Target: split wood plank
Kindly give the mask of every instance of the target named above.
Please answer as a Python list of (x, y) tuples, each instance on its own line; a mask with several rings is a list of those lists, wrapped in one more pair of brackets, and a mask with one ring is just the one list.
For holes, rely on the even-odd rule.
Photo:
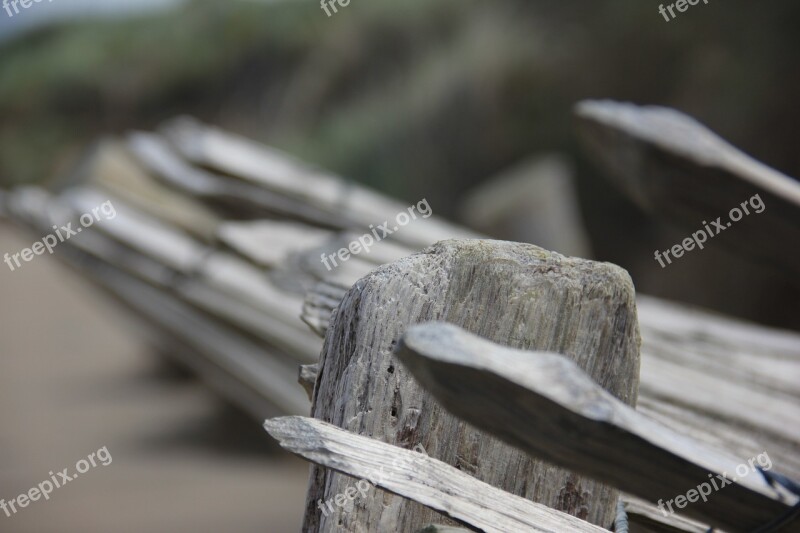
[(709, 533), (709, 526), (697, 521), (673, 514), (666, 516), (652, 504), (630, 495), (623, 494), (621, 498), (630, 523), (632, 531), (641, 531), (645, 533)]
[[(783, 467), (785, 474), (800, 480), (800, 442), (795, 436), (800, 423), (800, 334), (762, 326), (685, 305), (639, 294), (636, 301), (642, 339), (641, 356), (641, 378), (637, 410), (676, 430), (736, 456), (749, 458), (766, 451)], [(320, 283), (307, 292), (302, 319), (318, 334), (324, 337), (332, 314), (348, 290), (335, 284)]]
[[(736, 468), (749, 458), (735, 458), (673, 431), (638, 413), (602, 389), (569, 359), (554, 353), (534, 353), (503, 347), (446, 323), (428, 323), (410, 327), (396, 348), (399, 358), (447, 409), (475, 425), (531, 454), (608, 483), (649, 501), (670, 500), (719, 475), (731, 479), (737, 479)], [(768, 523), (790, 510), (789, 500), (771, 488), (756, 471), (749, 470), (748, 474), (714, 492), (707, 502), (690, 503), (677, 511), (732, 532), (748, 532)], [(785, 531), (800, 531), (800, 523), (796, 523)]]
[[(342, 227), (357, 232), (367, 232), (370, 224), (377, 225), (389, 220), (393, 225), (396, 215), (408, 212), (408, 206), (377, 192), (304, 163), (279, 150), (201, 123), (193, 119), (182, 118), (173, 120), (163, 125), (160, 130), (182, 157), (195, 165), (210, 168), (222, 173), (240, 178), (249, 183), (320, 210), (342, 223)], [(391, 235), (389, 239), (418, 249), (428, 246), (440, 240), (452, 238), (476, 238), (477, 234), (432, 215), (428, 219), (418, 216), (416, 220)]]
[[(171, 349), (164, 351), (195, 371), (214, 388), (255, 416), (261, 418), (266, 413), (306, 413), (309, 404), (302, 390), (293, 384), (296, 366), (262, 344), (258, 345), (228, 326), (182, 302), (151, 282), (165, 283), (175, 278), (167, 268), (137, 254), (126, 253), (97, 232), (86, 231), (60, 244), (57, 255), (129, 309), (149, 333), (157, 330), (159, 337), (166, 332), (173, 341)], [(31, 227), (50, 232), (51, 223), (74, 219), (58, 197), (52, 197), (40, 188), (14, 191), (9, 198), (16, 219), (24, 219)], [(120, 264), (135, 265), (139, 279), (111, 263), (104, 249), (115, 255)]]
[(299, 200), (283, 196), (272, 191), (233, 179), (192, 165), (186, 161), (159, 135), (150, 133), (137, 132), (129, 135), (127, 145), (146, 170), (187, 195), (209, 202), (216, 209), (238, 217), (265, 218), (276, 216), (291, 220), (304, 220), (324, 227), (335, 228), (342, 228), (341, 218), (322, 211), (315, 207)]
[[(715, 238), (707, 246), (718, 243), (728, 246), (742, 255), (771, 265), (787, 274), (789, 280), (797, 282), (800, 270), (800, 182), (756, 160), (733, 146), (691, 117), (673, 109), (653, 106), (644, 107), (611, 101), (583, 101), (575, 107), (580, 132), (591, 153), (607, 170), (621, 190), (643, 208), (690, 232), (703, 231), (703, 223), (721, 220), (718, 227), (710, 226)], [(759, 214), (752, 206), (739, 222), (729, 222), (729, 212), (758, 195), (764, 206)]]
[[(200, 280), (199, 284), (178, 285), (174, 290), (185, 290), (187, 297), (193, 299), (196, 303), (213, 302), (204, 296), (206, 287), (226, 293), (236, 301), (255, 307), (271, 318), (274, 324), (270, 334), (294, 353), (300, 354), (305, 362), (312, 360), (319, 348), (319, 343), (309, 335), (298, 319), (302, 309), (302, 300), (294, 295), (280, 290), (272, 284), (265, 272), (233, 255), (217, 251), (170, 227), (148, 218), (119, 200), (114, 200), (116, 215), (114, 219), (98, 222), (92, 229), (110, 236), (117, 241), (181, 273), (188, 279)], [(108, 196), (89, 188), (71, 189), (64, 197), (64, 201), (77, 213), (85, 212), (107, 200)]]
[[(473, 529), (492, 533), (525, 532), (548, 532), (601, 533), (607, 530), (491, 486), (439, 460), (367, 437), (356, 435), (316, 419), (296, 416), (277, 418), (265, 421), (264, 427), (285, 449), (318, 465), (336, 470), (353, 478), (372, 480), (381, 488), (436, 510)], [(360, 507), (367, 502), (355, 501), (355, 508)], [(380, 498), (375, 493), (373, 499)]]
[(643, 337), (640, 394), (637, 410), (683, 433), (742, 458), (749, 458), (766, 451), (789, 477), (800, 479), (800, 342), (800, 334), (766, 327), (687, 306), (640, 295), (637, 300), (641, 333)]
[(298, 382), (306, 392), (310, 401), (313, 397), (313, 391), (318, 375), (319, 368), (318, 364), (310, 364), (308, 365), (302, 365), (299, 367)]
[(96, 186), (105, 190), (155, 219), (176, 227), (206, 243), (213, 243), (216, 239), (216, 233), (221, 220), (218, 214), (195, 199), (155, 179), (133, 155), (127, 148), (124, 142), (114, 139), (100, 141), (86, 159), (80, 171), (87, 178), (80, 183)]

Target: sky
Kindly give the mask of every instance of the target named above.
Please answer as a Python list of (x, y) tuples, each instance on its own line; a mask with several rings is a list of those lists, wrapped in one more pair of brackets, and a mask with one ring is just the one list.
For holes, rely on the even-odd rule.
[[(19, 35), (32, 29), (60, 20), (80, 18), (125, 16), (160, 9), (164, 9), (181, 4), (185, 0), (39, 0), (30, 0), (34, 2), (27, 8), (19, 7), (19, 13), (15, 13), (14, 8), (10, 6), (12, 17), (5, 8), (0, 8), (0, 42)], [(0, 7), (2, 2), (11, 0), (0, 0)]]

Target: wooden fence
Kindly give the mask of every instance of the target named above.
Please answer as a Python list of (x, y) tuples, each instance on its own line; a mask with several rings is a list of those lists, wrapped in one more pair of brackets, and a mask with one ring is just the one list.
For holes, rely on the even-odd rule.
[[(800, 334), (765, 328), (637, 294), (626, 272), (613, 265), (563, 256), (528, 244), (492, 241), (433, 216), (416, 220), (329, 271), (321, 262), (407, 206), (250, 141), (185, 118), (168, 123), (157, 132), (100, 141), (77, 170), (52, 189), (26, 188), (0, 193), (0, 213), (40, 235), (111, 199), (117, 215), (58, 245), (57, 254), (132, 311), (130, 319), (164, 349), (259, 419), (283, 447), (313, 462), (304, 531), (447, 531), (454, 527), (488, 531), (600, 531), (612, 528), (622, 502), (631, 532), (707, 531), (709, 524), (731, 532), (779, 530), (769, 524), (785, 517), (782, 531), (799, 531), (796, 480), (800, 473)], [(759, 193), (769, 207), (747, 231), (721, 235), (718, 243), (767, 263), (796, 280), (800, 267), (800, 187), (797, 182), (751, 159), (687, 117), (670, 110), (642, 108), (610, 102), (585, 102), (577, 107), (578, 127), (592, 152), (631, 197), (654, 214), (691, 230), (702, 217), (714, 218), (742, 200)], [(771, 468), (728, 483), (739, 465), (767, 453)], [(678, 506), (679, 499), (709, 480), (726, 485), (701, 500)], [(355, 499), (352, 486), (369, 479), (369, 495)], [(663, 513), (667, 500), (676, 514)], [(428, 457), (410, 450), (421, 445)]]

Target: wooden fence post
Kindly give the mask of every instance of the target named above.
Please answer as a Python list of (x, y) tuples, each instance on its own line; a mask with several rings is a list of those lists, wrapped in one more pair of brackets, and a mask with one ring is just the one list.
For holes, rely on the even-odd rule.
[[(353, 285), (334, 314), (327, 332), (314, 391), (313, 416), (349, 431), (407, 448), (421, 444), (428, 454), (494, 486), (605, 527), (613, 521), (617, 490), (535, 459), (480, 432), (444, 411), (393, 356), (394, 346), (410, 324), (434, 320), (449, 322), (500, 344), (521, 349), (551, 351), (567, 355), (608, 391), (629, 405), (635, 405), (639, 373), (639, 337), (633, 286), (627, 272), (614, 265), (561, 256), (528, 244), (483, 240), (454, 240), (441, 242), (426, 250), (377, 269)], [(419, 504), (376, 489), (340, 507), (335, 497), (355, 485), (356, 480), (330, 470), (313, 467), (306, 508), (304, 531), (413, 531), (429, 523), (444, 523), (444, 518)]]

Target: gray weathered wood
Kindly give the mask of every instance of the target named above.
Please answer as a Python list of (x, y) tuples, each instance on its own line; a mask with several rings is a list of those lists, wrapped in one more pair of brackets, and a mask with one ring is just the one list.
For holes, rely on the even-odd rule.
[[(187, 118), (182, 118), (165, 123), (161, 130), (172, 146), (188, 161), (238, 178), (265, 191), (270, 191), (287, 200), (297, 201), (307, 209), (313, 208), (327, 214), (343, 228), (358, 232), (368, 232), (369, 224), (381, 224), (385, 220), (392, 221), (396, 214), (406, 212), (408, 206), (377, 192), (304, 163), (278, 150)], [(477, 237), (475, 233), (433, 216), (426, 219), (419, 218), (392, 235), (389, 239), (418, 249), (443, 239)]]
[[(97, 223), (92, 229), (110, 236), (119, 242), (161, 263), (191, 279), (202, 280), (201, 284), (189, 283), (175, 287), (175, 291), (181, 291), (195, 304), (213, 307), (215, 311), (223, 314), (236, 313), (236, 308), (223, 308), (224, 302), (214, 302), (213, 291), (221, 291), (242, 304), (247, 304), (258, 309), (270, 318), (271, 334), (280, 345), (301, 356), (303, 362), (310, 362), (319, 344), (307, 336), (307, 331), (297, 319), (302, 309), (302, 299), (278, 289), (261, 270), (233, 255), (219, 252), (190, 238), (175, 229), (148, 218), (138, 211), (115, 199), (114, 205), (117, 214), (114, 219)], [(109, 198), (90, 188), (73, 189), (63, 197), (71, 208), (77, 213), (86, 212)], [(245, 325), (258, 326), (246, 320)]]
[(688, 491), (718, 474), (737, 481), (714, 492), (707, 502), (698, 502), (676, 510), (727, 530), (746, 532), (766, 524), (790, 509), (788, 504), (752, 468), (742, 477), (736, 473), (736, 467), (750, 458), (733, 457), (676, 432), (640, 414), (605, 391), (565, 356), (542, 352), (534, 353), (506, 348), (471, 334), (453, 325), (433, 322), (410, 327), (398, 344), (397, 353), (401, 360), (447, 409), (471, 423), (533, 455), (601, 480), (652, 502), (671, 499)]
[(311, 364), (309, 365), (301, 365), (299, 368), (298, 382), (306, 392), (310, 400), (312, 399), (314, 386), (317, 380), (319, 368), (318, 364)]
[[(144, 319), (143, 322), (166, 333), (171, 340), (169, 354), (174, 354), (213, 386), (258, 418), (263, 418), (266, 406), (274, 413), (308, 413), (309, 403), (305, 394), (295, 383), (297, 362), (312, 360), (301, 356), (302, 344), (298, 342), (293, 350), (279, 348), (281, 335), (286, 333), (287, 327), (241, 301), (190, 278), (180, 278), (179, 272), (109, 238), (99, 229), (104, 224), (113, 226), (117, 218), (97, 223), (90, 229), (59, 244), (55, 253)], [(54, 197), (40, 189), (33, 188), (16, 191), (12, 197), (14, 215), (42, 233), (49, 232), (53, 224), (63, 224), (77, 219), (77, 213), (63, 197)], [(307, 337), (289, 338), (291, 342), (316, 340), (307, 332)], [(249, 329), (264, 342), (242, 334), (241, 329)], [(172, 265), (181, 265), (181, 261), (172, 261)], [(140, 236), (146, 240), (146, 231)]]
[[(314, 400), (313, 415), (353, 432), (372, 436), (389, 443), (409, 448), (421, 442), (430, 454), (492, 485), (607, 527), (613, 518), (617, 495), (609, 488), (524, 455), (448, 415), (409, 375), (394, 359), (391, 350), (408, 325), (427, 320), (447, 320), (514, 347), (556, 350), (575, 358), (579, 365), (625, 402), (635, 404), (637, 386), (639, 341), (632, 284), (626, 272), (616, 266), (561, 256), (527, 244), (482, 240), (444, 241), (422, 252), (377, 269), (355, 284), (336, 311), (327, 333)], [(305, 531), (386, 525), (405, 531), (437, 521), (437, 516), (409, 502), (394, 502), (324, 518), (313, 503), (341, 491), (347, 483), (340, 475), (314, 469), (307, 507)]]
[(674, 514), (665, 517), (655, 506), (645, 501), (623, 493), (622, 499), (631, 527), (631, 531), (647, 533), (709, 533), (709, 526), (700, 522)]
[[(265, 428), (285, 449), (319, 465), (347, 474), (347, 487), (353, 487), (353, 478), (372, 480), (381, 488), (434, 509), (471, 528), (488, 532), (506, 533), (513, 532), (550, 532), (599, 533), (607, 530), (488, 485), (441, 461), (366, 437), (353, 434), (313, 418), (297, 417), (283, 417), (265, 421)], [(371, 489), (365, 500), (360, 499), (355, 502), (352, 513), (376, 500), (385, 500), (384, 495)], [(407, 529), (397, 529), (387, 524), (377, 528), (352, 528), (345, 531), (414, 531)]]
[[(637, 308), (642, 339), (640, 385), (637, 410), (680, 432), (724, 450), (737, 457), (751, 457), (769, 448), (770, 455), (783, 466), (787, 475), (800, 480), (800, 443), (796, 435), (800, 422), (800, 334), (766, 327), (686, 306), (639, 294)], [(331, 315), (346, 293), (346, 289), (332, 284), (321, 284), (307, 293), (304, 319), (318, 335), (325, 335)]]
[(296, 199), (286, 197), (268, 190), (193, 166), (179, 156), (161, 136), (148, 133), (133, 133), (128, 140), (128, 147), (149, 173), (182, 192), (214, 204), (217, 209), (234, 212), (239, 216), (261, 217), (276, 215), (293, 220), (303, 220), (331, 228), (341, 228), (341, 218)]
[[(88, 231), (60, 244), (56, 253), (71, 266), (83, 274), (143, 319), (140, 323), (149, 330), (156, 329), (170, 334), (179, 344), (173, 345), (167, 353), (198, 373), (211, 385), (255, 416), (262, 417), (265, 412), (280, 413), (307, 413), (308, 403), (303, 392), (292, 383), (296, 366), (262, 345), (257, 345), (237, 332), (153, 286), (151, 282), (168, 281), (172, 276), (165, 268), (158, 267), (135, 255), (120, 254), (120, 249), (114, 249), (121, 263), (131, 262), (141, 268), (139, 272), (148, 282), (136, 278), (106, 260), (97, 245), (103, 245), (101, 235)], [(16, 197), (15, 210), (20, 216), (23, 210), (30, 209), (28, 223), (44, 232), (49, 231), (52, 222), (59, 221), (59, 212), (64, 212), (64, 207), (40, 189), (32, 189)]]
[[(800, 272), (800, 248), (796, 245), (800, 240), (800, 183), (752, 158), (733, 146), (692, 118), (672, 109), (660, 107), (643, 107), (610, 101), (584, 101), (576, 107), (579, 129), (591, 152), (608, 170), (620, 188), (643, 208), (690, 232), (701, 231), (703, 221), (710, 222), (720, 217), (725, 229), (707, 241), (706, 246), (727, 245), (742, 255), (767, 263), (787, 273), (790, 280), (796, 281)], [(729, 211), (758, 194), (765, 205), (764, 212), (745, 215), (741, 221), (727, 225)]]
[(112, 197), (120, 198), (155, 219), (173, 225), (205, 242), (214, 242), (220, 220), (219, 216), (207, 207), (156, 180), (126, 148), (123, 142), (115, 140), (106, 140), (99, 143), (85, 162), (82, 168), (89, 184), (95, 185), (109, 192)]
[(333, 282), (327, 281), (323, 281), (316, 284), (306, 293), (301, 318), (311, 329), (316, 334), (324, 338), (326, 332), (333, 312), (339, 305), (350, 287)]
[(427, 526), (418, 530), (416, 533), (465, 533), (469, 530), (467, 530), (460, 528), (442, 525), (436, 524), (431, 524)]
[[(149, 147), (130, 141), (127, 148), (148, 148), (127, 153), (122, 142), (101, 142), (89, 166), (76, 173), (72, 185), (89, 177), (93, 184), (141, 212), (141, 217), (202, 240), (201, 253), (176, 270), (174, 260), (182, 257), (183, 243), (173, 247), (171, 241), (136, 224), (130, 229), (170, 253), (166, 257), (131, 245), (136, 235), (109, 238), (99, 227), (59, 246), (55, 256), (71, 255), (73, 246), (93, 257), (80, 262), (89, 280), (111, 279), (124, 290), (116, 293), (120, 300), (133, 299), (142, 318), (159, 316), (159, 308), (146, 305), (137, 289), (124, 291), (142, 280), (168, 301), (187, 305), (211, 324), (225, 329), (226, 342), (211, 339), (219, 352), (204, 345), (184, 350), (190, 363), (208, 368), (205, 375), (226, 383), (223, 392), (234, 399), (247, 396), (244, 407), (257, 415), (275, 392), (263, 382), (254, 393), (246, 382), (209, 362), (228, 353), (240, 353), (243, 334), (259, 345), (252, 355), (289, 363), (290, 381), (295, 381), (297, 361), (316, 360), (320, 345), (305, 329), (287, 328), (284, 319), (272, 316), (274, 306), (282, 309), (283, 291), (273, 291), (277, 304), (261, 298), (256, 305), (241, 295), (248, 283), (239, 283), (238, 269), (212, 267), (229, 280), (208, 279), (191, 264), (201, 265), (207, 253), (219, 252), (207, 245), (219, 239), (239, 259), (264, 269), (276, 287), (298, 295), (308, 285), (330, 275), (349, 286), (376, 266), (412, 252), (412, 246), (384, 240), (367, 255), (353, 258), (342, 267), (328, 273), (319, 262), (320, 249), (295, 247), (283, 223), (275, 225), (224, 220), (226, 215), (291, 219), (290, 225), (337, 235), (325, 251), (331, 253), (355, 236), (340, 230), (347, 226), (333, 201), (320, 208), (248, 177), (224, 175), (233, 167), (214, 172), (181, 158), (180, 151), (159, 135), (139, 137), (153, 142)], [(800, 479), (800, 447), (795, 436), (800, 423), (800, 399), (797, 394), (800, 342), (797, 335), (773, 331), (641, 297), (638, 302), (643, 338), (642, 385), (637, 409), (682, 433), (723, 448), (737, 457), (750, 457), (764, 450), (791, 476)], [(323, 335), (332, 311), (346, 291), (326, 295), (330, 301), (303, 308), (304, 319)], [(32, 206), (37, 212), (27, 219), (38, 223), (37, 216), (62, 210), (69, 193), (54, 202)], [(169, 325), (183, 336), (193, 336), (194, 323), (178, 317)], [(264, 246), (288, 244), (287, 251), (262, 262)], [(219, 227), (254, 230), (240, 233), (235, 244)], [(0, 191), (0, 199), (16, 203), (27, 194)], [(304, 185), (303, 172), (323, 178), (324, 174), (293, 161), (301, 170), (299, 183)], [(298, 310), (296, 301), (285, 315), (292, 322)], [(113, 267), (116, 276), (98, 274), (107, 265)], [(12, 210), (2, 200), (0, 210), (8, 216)], [(404, 210), (404, 205), (390, 201), (391, 209)], [(50, 225), (43, 224), (40, 231), (48, 232)], [(384, 217), (385, 209), (374, 212)]]
[(324, 244), (334, 236), (333, 232), (305, 224), (293, 222), (266, 220), (243, 222), (226, 222), (220, 225), (218, 232), (220, 240), (249, 258), (258, 265), (269, 268), (274, 268), (287, 261), (290, 254)]
[(787, 475), (800, 480), (800, 334), (769, 328), (640, 295), (637, 302), (643, 341), (639, 403), (636, 409), (679, 431), (715, 447), (723, 448), (737, 457), (751, 457), (766, 450)]

